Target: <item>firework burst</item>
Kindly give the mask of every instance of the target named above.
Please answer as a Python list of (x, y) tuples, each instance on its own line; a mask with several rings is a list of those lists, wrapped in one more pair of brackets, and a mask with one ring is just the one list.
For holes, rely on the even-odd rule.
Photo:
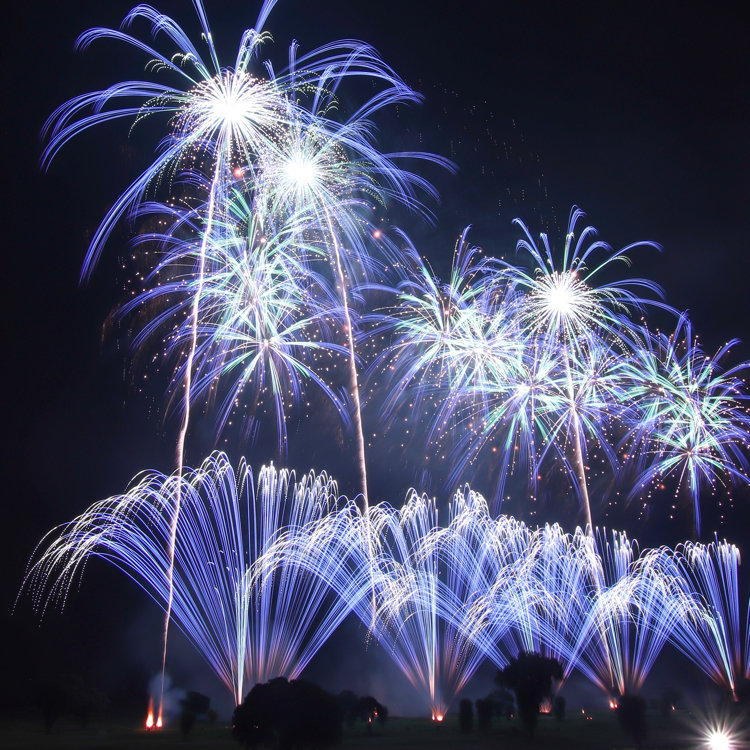
[(700, 490), (707, 485), (715, 489), (717, 484), (728, 484), (738, 480), (747, 484), (747, 448), (750, 437), (750, 418), (745, 407), (744, 382), (739, 378), (750, 366), (746, 361), (724, 371), (721, 363), (736, 341), (730, 341), (712, 356), (707, 356), (692, 332), (692, 327), (686, 316), (681, 315), (673, 335), (642, 333), (642, 345), (633, 348), (627, 364), (626, 395), (629, 411), (626, 415), (627, 439), (632, 455), (631, 462), (638, 468), (638, 476), (631, 496), (642, 493), (647, 486), (672, 476), (677, 478), (676, 497), (684, 490), (691, 500), (695, 529), (700, 532)]

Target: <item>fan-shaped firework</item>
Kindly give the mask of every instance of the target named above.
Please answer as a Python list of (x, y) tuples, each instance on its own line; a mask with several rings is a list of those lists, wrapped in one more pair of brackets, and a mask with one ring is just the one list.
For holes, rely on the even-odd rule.
[(675, 645), (713, 680), (734, 693), (737, 683), (747, 676), (747, 633), (743, 645), (741, 611), (738, 582), (739, 551), (735, 545), (717, 541), (707, 545), (688, 542), (678, 548), (672, 560), (682, 585), (682, 593), (693, 605), (686, 617), (679, 622), (672, 636)]
[[(451, 503), (451, 518), (447, 527), (434, 535), (433, 540), (445, 579), (442, 589), (441, 617), (450, 623), (463, 638), (471, 641), (500, 668), (507, 665), (507, 653), (518, 654), (517, 633), (525, 632), (526, 614), (533, 608), (539, 592), (534, 586), (532, 567), (536, 551), (535, 534), (526, 525), (511, 517), (504, 516), (494, 519), (490, 516), (485, 498), (467, 487), (455, 493)], [(471, 653), (462, 643), (463, 649)]]
[(538, 552), (533, 561), (533, 576), (541, 592), (534, 615), (537, 631), (526, 638), (533, 648), (524, 650), (541, 652), (545, 656), (555, 658), (563, 668), (563, 680), (567, 680), (594, 635), (592, 625), (598, 592), (597, 586), (598, 560), (591, 538), (579, 528), (572, 534), (567, 534), (556, 524), (546, 526), (537, 532), (539, 537)]
[(273, 567), (260, 559), (282, 543), (293, 548), (295, 536), (306, 535), (312, 522), (331, 515), (337, 505), (336, 485), (325, 475), (310, 474), (295, 482), (294, 474), (269, 467), (262, 469), (255, 484), (251, 470), (242, 462), (235, 473), (224, 454), (214, 454), (197, 471), (187, 471), (183, 477), (147, 473), (127, 493), (95, 504), (77, 519), (64, 527), (31, 568), (25, 584), (33, 589), (37, 608), (47, 608), (49, 597), (63, 599), (91, 556), (106, 559), (135, 580), (165, 610), (171, 595), (167, 575), (169, 542), (177, 483), (182, 485), (182, 504), (174, 553), (173, 619), (240, 703), (247, 686), (278, 676), (296, 677), (369, 587), (368, 576), (359, 584), (351, 570), (345, 571), (345, 556), (326, 554), (326, 567), (313, 576), (304, 566), (276, 558)]
[(358, 614), (416, 689), (426, 696), (433, 719), (441, 722), (454, 699), (488, 654), (501, 666), (507, 661), (498, 645), (522, 616), (520, 610), (532, 600), (524, 586), (531, 532), (513, 519), (491, 520), (484, 498), (468, 489), (453, 496), (449, 525), (438, 527), (435, 501), (412, 491), (400, 511), (386, 504), (372, 507), (360, 527), (367, 537), (373, 575), (373, 601), (361, 598)]
[(400, 511), (383, 504), (369, 509), (366, 533), (370, 534), (373, 564), (378, 573), (379, 584), (371, 626), (374, 634), (417, 690), (427, 696), (433, 718), (442, 717), (446, 708), (444, 690), (454, 687), (445, 685), (441, 659), (441, 623), (438, 612), (438, 571), (436, 558), (423, 548), (424, 540), (437, 526), (437, 511), (434, 501), (412, 492)]
[(174, 619), (239, 701), (247, 680), (262, 681), (276, 674), (296, 676), (346, 615), (353, 610), (428, 702), (434, 719), (442, 716), (485, 657), (502, 669), (509, 657), (530, 649), (561, 660), (566, 679), (576, 668), (610, 695), (639, 691), (666, 640), (670, 638), (716, 681), (732, 689), (747, 668), (741, 631), (737, 570), (740, 558), (735, 546), (687, 544), (676, 552), (663, 547), (638, 554), (625, 534), (587, 533), (579, 529), (569, 536), (556, 526), (533, 529), (511, 517), (490, 518), (485, 500), (467, 487), (453, 497), (448, 526), (438, 526), (435, 502), (412, 491), (401, 511), (383, 503), (362, 513), (353, 502), (337, 498), (335, 484), (324, 475), (309, 474), (298, 482), (288, 472), (262, 468), (257, 485), (243, 461), (235, 474), (223, 453), (212, 455), (199, 470), (181, 477), (147, 473), (126, 494), (98, 503), (43, 542), (24, 582), (42, 611), (54, 600), (63, 600), (91, 555), (107, 560), (137, 581), (157, 603), (166, 608), (171, 591), (165, 569), (177, 483), (185, 499), (175, 547)]
[(581, 653), (580, 669), (610, 694), (619, 695), (639, 692), (654, 662), (676, 625), (686, 615), (686, 602), (679, 594), (679, 585), (672, 576), (666, 575), (659, 566), (661, 551), (651, 552), (639, 555), (634, 551), (634, 544), (624, 533), (612, 532), (609, 538), (603, 530), (597, 538), (597, 599), (592, 613), (590, 635), (592, 640)]

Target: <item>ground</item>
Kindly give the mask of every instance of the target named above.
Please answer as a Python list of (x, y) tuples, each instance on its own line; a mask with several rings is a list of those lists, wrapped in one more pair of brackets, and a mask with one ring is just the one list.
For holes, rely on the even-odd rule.
[[(449, 715), (441, 725), (421, 719), (391, 718), (384, 727), (377, 726), (372, 736), (367, 735), (361, 725), (346, 729), (340, 750), (435, 750), (459, 748), (463, 750), (529, 750), (544, 750), (548, 748), (586, 750), (624, 750), (635, 746), (624, 737), (613, 713), (601, 713), (591, 717), (573, 716), (561, 722), (546, 716), (541, 717), (534, 742), (530, 743), (515, 721), (496, 721), (489, 734), (481, 734), (476, 730), (470, 734), (460, 734), (457, 715)], [(176, 747), (194, 750), (240, 750), (241, 746), (231, 738), (229, 727), (220, 723), (212, 728), (199, 723), (186, 741), (176, 728), (150, 733), (119, 722), (92, 721), (88, 728), (82, 729), (72, 722), (62, 721), (50, 735), (46, 734), (41, 724), (30, 718), (26, 720), (4, 721), (0, 726), (3, 748), (36, 748), (90, 750), (128, 750), (146, 748), (154, 750)], [(701, 748), (695, 722), (688, 714), (678, 713), (666, 721), (657, 713), (649, 714), (649, 738), (643, 747), (647, 750), (661, 750)]]

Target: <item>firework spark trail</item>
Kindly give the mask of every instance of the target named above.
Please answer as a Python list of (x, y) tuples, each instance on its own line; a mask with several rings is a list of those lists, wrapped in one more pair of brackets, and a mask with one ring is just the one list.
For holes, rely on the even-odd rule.
[[(190, 420), (193, 362), (198, 342), (198, 329), (200, 302), (203, 290), (206, 259), (206, 245), (212, 233), (217, 194), (219, 190), (223, 165), (221, 161), (217, 159), (211, 188), (206, 226), (202, 234), (199, 257), (199, 266), (197, 286), (192, 302), (190, 320), (190, 341), (185, 368), (183, 408), (183, 418), (178, 437), (176, 451), (176, 470), (178, 478), (182, 476), (184, 464), (184, 449)], [(182, 482), (176, 481), (175, 501), (169, 536), (167, 579), (168, 592), (166, 608), (163, 639), (161, 683), (158, 716), (162, 718), (169, 627), (172, 609), (174, 588), (173, 583), (176, 535), (181, 506)]]
[[(95, 504), (71, 524), (66, 525), (32, 566), (25, 585), (33, 591), (37, 608), (44, 610), (52, 601), (64, 601), (91, 555), (110, 561), (134, 580), (165, 610), (173, 593), (173, 620), (232, 693), (237, 704), (244, 698), (244, 686), (280, 675), (295, 678), (356, 603), (370, 591), (370, 580), (359, 569), (352, 536), (354, 524), (346, 536), (342, 522), (327, 539), (320, 531), (320, 519), (345, 519), (334, 511), (338, 505), (336, 485), (325, 474), (305, 476), (295, 482), (294, 474), (269, 467), (259, 471), (257, 485), (250, 470), (243, 462), (235, 473), (224, 454), (214, 454), (196, 471), (186, 470), (182, 476), (147, 473), (127, 493)], [(183, 504), (178, 523), (174, 587), (168, 587), (164, 576), (175, 498), (179, 486)], [(320, 566), (314, 574), (298, 560), (279, 554), (279, 548), (302, 548), (301, 540), (317, 546)]]
[(348, 361), (351, 394), (354, 406), (354, 418), (358, 451), (358, 458), (363, 506), (363, 510), (366, 514), (369, 504), (365, 444), (361, 413), (361, 407), (353, 328), (350, 312), (340, 248), (334, 232), (330, 217), (327, 213), (327, 220), (331, 233), (330, 241), (333, 245), (338, 286), (341, 299), (348, 350), (349, 354)]

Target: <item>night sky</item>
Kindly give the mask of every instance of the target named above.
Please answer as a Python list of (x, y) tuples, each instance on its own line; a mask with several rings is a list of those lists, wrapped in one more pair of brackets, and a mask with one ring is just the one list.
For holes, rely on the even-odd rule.
[[(633, 275), (647, 276), (664, 286), (668, 303), (689, 313), (709, 352), (733, 337), (747, 340), (730, 357), (731, 363), (750, 358), (746, 281), (750, 267), (750, 71), (750, 19), (712, 2), (689, 10), (684, 3), (460, 3), (424, 0), (371, 2), (280, 0), (267, 25), (276, 39), (270, 56), (282, 67), (289, 41), (296, 37), (304, 51), (335, 38), (358, 38), (372, 43), (406, 81), (427, 97), (424, 106), (377, 117), (384, 149), (431, 149), (456, 161), (457, 176), (425, 170), (442, 192), (434, 226), (399, 214), (398, 223), (439, 270), (447, 270), (456, 236), (472, 223), (471, 239), (491, 254), (512, 251), (517, 234), (510, 221), (517, 216), (561, 241), (571, 204), (580, 205), (602, 237), (616, 247), (645, 238), (661, 244), (662, 253), (643, 250), (634, 256)], [(80, 670), (97, 678), (131, 659), (134, 685), (143, 672), (158, 671), (159, 616), (142, 593), (102, 566), (92, 570), (64, 616), (52, 614), (39, 631), (26, 599), (12, 619), (8, 615), (27, 560), (39, 538), (52, 526), (70, 519), (94, 501), (123, 490), (140, 469), (173, 470), (176, 422), (164, 420), (160, 394), (139, 383), (145, 371), (131, 368), (125, 333), (106, 323), (128, 280), (117, 271), (117, 258), (126, 254), (131, 228), (124, 224), (112, 237), (90, 285), (78, 287), (78, 274), (89, 237), (111, 202), (149, 161), (156, 140), (147, 128), (129, 137), (125, 124), (89, 131), (65, 149), (45, 176), (39, 168), (41, 126), (54, 107), (73, 95), (143, 74), (143, 60), (114, 43), (101, 43), (83, 55), (72, 50), (76, 34), (92, 25), (117, 25), (131, 5), (129, 1), (17, 3), (4, 29), (4, 97), (5, 339), (3, 609), (8, 669), (19, 683), (42, 672)], [(304, 471), (314, 465), (340, 478), (340, 491), (353, 495), (356, 479), (352, 458), (325, 435), (313, 449), (308, 426), (290, 449), (290, 465)], [(255, 21), (256, 5), (228, 0), (206, 1), (220, 53), (229, 62), (242, 30)], [(742, 546), (749, 541), (750, 493), (737, 491), (734, 508), (703, 506), (706, 540), (716, 531)], [(656, 508), (650, 517), (621, 524), (647, 544), (675, 543), (690, 534), (689, 516), (667, 523), (667, 515)], [(370, 455), (374, 498), (399, 503), (412, 479), (407, 466), (376, 466), (391, 455), (377, 449)], [(199, 421), (188, 445), (188, 464), (197, 465), (214, 444), (209, 428)], [(268, 446), (231, 445), (228, 452), (257, 466), (269, 453)], [(194, 28), (190, 2), (173, 0), (156, 5)], [(573, 523), (550, 506), (539, 519)]]

